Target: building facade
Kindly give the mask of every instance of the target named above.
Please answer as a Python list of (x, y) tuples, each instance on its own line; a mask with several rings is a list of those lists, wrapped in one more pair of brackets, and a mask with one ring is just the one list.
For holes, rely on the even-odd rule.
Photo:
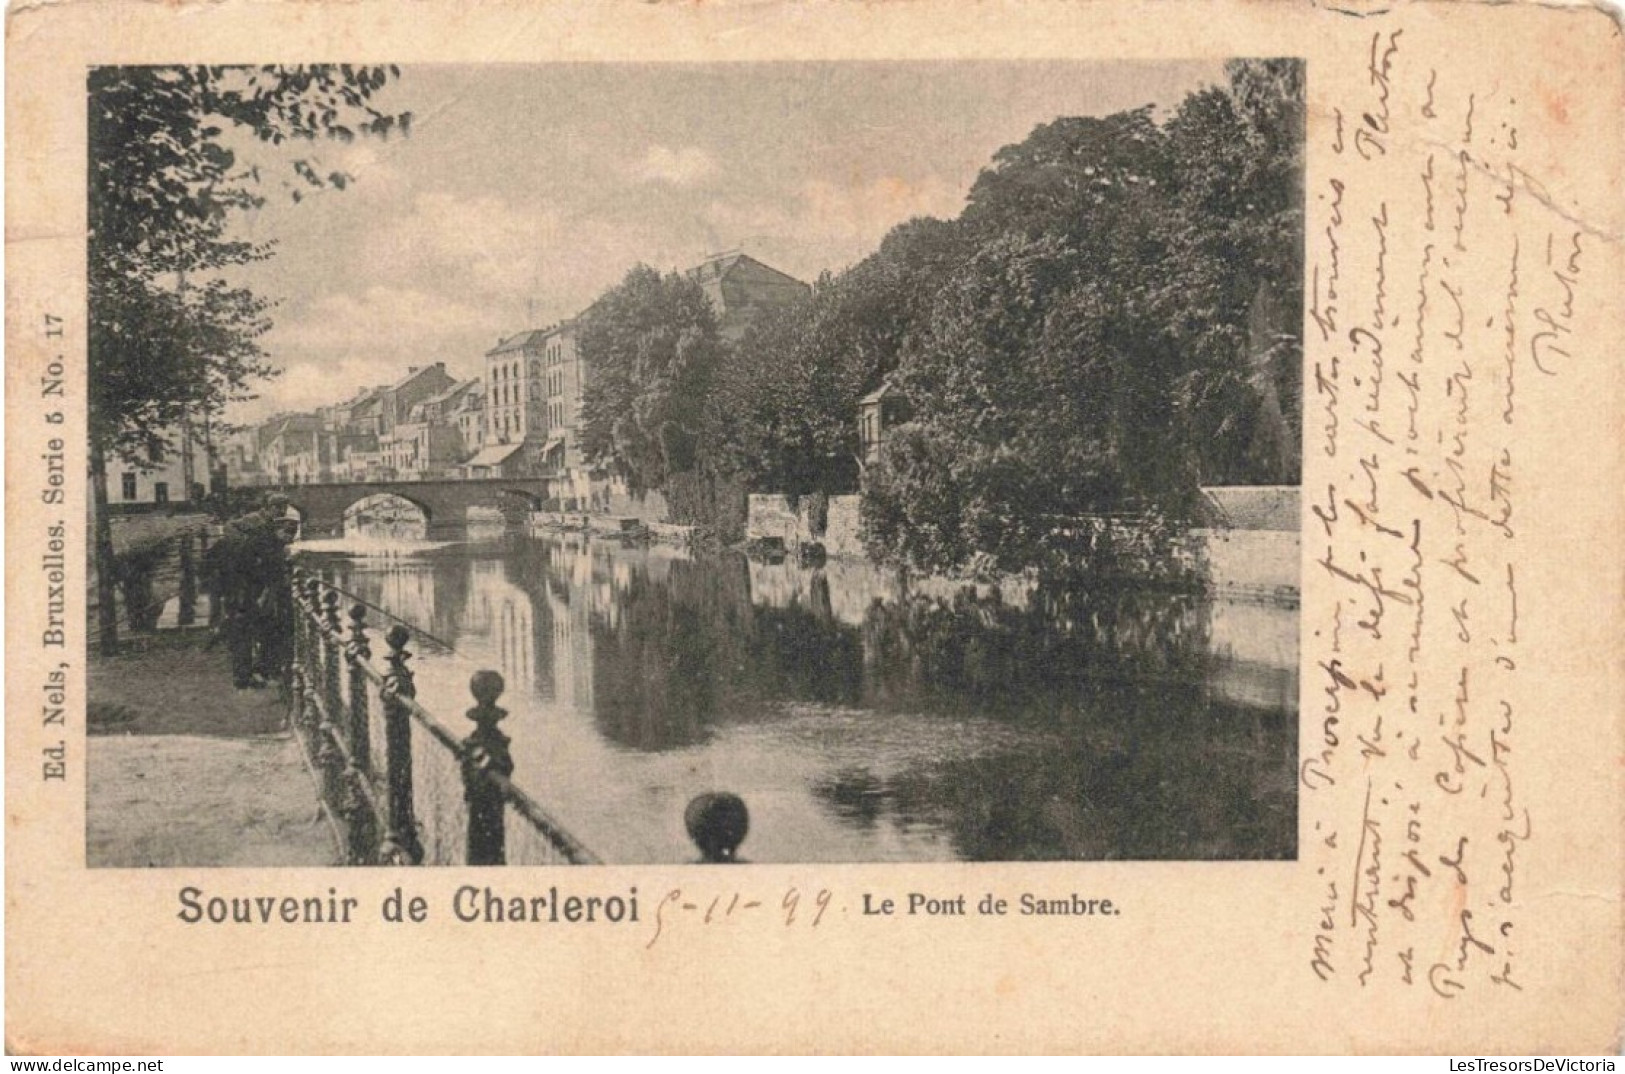
[(320, 480), (324, 460), (320, 456), (321, 421), (315, 414), (286, 414), (277, 417), (261, 425), (259, 431), (259, 451), (261, 468), (271, 484), (311, 483)]
[(810, 286), (745, 254), (736, 252), (711, 258), (688, 270), (686, 275), (701, 286), (716, 313), (721, 336), (730, 342), (738, 340), (750, 326), (765, 315), (806, 301), (812, 292)]
[(406, 375), (394, 384), (377, 390), (378, 408), (376, 416), (378, 435), (382, 437), (392, 431), (396, 425), (409, 421), (413, 408), (448, 391), (455, 386), (456, 380), (447, 373), (444, 361), (424, 367), (409, 366)]
[(482, 378), (473, 378), (462, 383), (455, 391), (452, 407), (452, 414), (459, 430), (462, 442), (461, 451), (465, 459), (478, 453), (486, 444), (486, 423), (484, 382)]
[(171, 449), (141, 464), (134, 464), (114, 456), (107, 459), (107, 499), (109, 506), (124, 509), (161, 508), (167, 505), (194, 503), (210, 492), (223, 490), (228, 479), (224, 463), (213, 448), (206, 431), (189, 427), (176, 430), (169, 438)]
[[(550, 328), (542, 341), (543, 359), (543, 385), (547, 422), (547, 433), (544, 460), (552, 472), (564, 477), (566, 487), (571, 481), (571, 475), (584, 474), (586, 468), (581, 453), (579, 439), (583, 395), (587, 382), (587, 370), (581, 359), (578, 347), (578, 323), (573, 318)], [(574, 493), (562, 492), (566, 497)]]
[(542, 373), (542, 342), (547, 330), (530, 330), (505, 339), (486, 355), (484, 383), (486, 391), (486, 444), (508, 444), (546, 436), (546, 418)]

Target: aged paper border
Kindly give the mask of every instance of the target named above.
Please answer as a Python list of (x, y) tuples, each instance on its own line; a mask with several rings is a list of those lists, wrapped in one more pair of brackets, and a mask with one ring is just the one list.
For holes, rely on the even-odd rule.
[[(1619, 27), (1600, 11), (1423, 3), (1363, 11), (1268, 3), (678, 4), (669, 5), (225, 2), (206, 4), (75, 3), (14, 7), (8, 20), (7, 538), (10, 551), (7, 702), (7, 1044), (15, 1052), (504, 1051), (1283, 1051), (1616, 1053), (1621, 1031), (1621, 831), (1625, 832), (1621, 516), (1620, 231), (1622, 49)], [(1531, 133), (1595, 233), (1575, 376), (1518, 435), (1529, 573), (1522, 654), (1545, 671), (1529, 683), (1517, 771), (1539, 834), (1523, 847), (1521, 990), (1475, 988), (1453, 999), (1390, 981), (1318, 980), (1310, 966), (1323, 886), (1307, 853), (1298, 863), (682, 867), (501, 874), (500, 883), (526, 891), (559, 882), (593, 894), (638, 887), (647, 909), (674, 887), (704, 899), (739, 891), (776, 905), (789, 891), (834, 893), (833, 913), (818, 927), (677, 928), (651, 948), (646, 931), (536, 926), (387, 925), (369, 916), (347, 928), (201, 929), (176, 922), (176, 890), (191, 882), (225, 894), (320, 894), (333, 885), (373, 906), (398, 884), (444, 908), (462, 871), (85, 870), (83, 720), (69, 721), (70, 779), (42, 783), (36, 685), (60, 653), (41, 650), (37, 618), (45, 593), (33, 563), (43, 538), (41, 365), (56, 353), (83, 370), (84, 70), (87, 64), (333, 58), (367, 63), (847, 58), (1305, 56), (1310, 74), (1309, 191), (1330, 175), (1329, 125), (1370, 97), (1372, 34), (1395, 30), (1443, 76), (1467, 86), (1526, 78), (1548, 96)], [(1122, 916), (1066, 922), (862, 920), (858, 897), (912, 891), (1082, 893), (1113, 898)], [(84, 505), (83, 393), (69, 393), (65, 456), (76, 505)], [(1299, 833), (1307, 848), (1319, 819), (1348, 818), (1348, 798), (1302, 794)], [(1312, 646), (1305, 637), (1302, 709), (1305, 749), (1320, 736)], [(70, 509), (69, 592), (83, 592), (84, 530)], [(1331, 591), (1305, 539), (1305, 617)], [(1329, 210), (1310, 196), (1311, 261)], [(46, 312), (66, 317), (61, 347), (38, 332)], [(70, 652), (72, 697), (82, 713), (83, 662)], [(1322, 351), (1308, 332), (1306, 397)], [(1305, 498), (1327, 475), (1309, 452)], [(1394, 210), (1416, 209), (1414, 193), (1395, 190)]]

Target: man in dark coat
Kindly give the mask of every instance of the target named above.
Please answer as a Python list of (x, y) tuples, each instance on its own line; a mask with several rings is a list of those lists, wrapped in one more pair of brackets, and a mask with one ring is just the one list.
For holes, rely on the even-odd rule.
[(220, 634), (229, 652), (234, 685), (240, 689), (262, 686), (285, 675), (292, 653), (293, 608), (288, 550), (288, 520), (283, 517), (287, 501), (273, 501), (264, 508), (233, 521), (209, 551), (207, 567), (216, 599), (221, 602), (223, 617)]

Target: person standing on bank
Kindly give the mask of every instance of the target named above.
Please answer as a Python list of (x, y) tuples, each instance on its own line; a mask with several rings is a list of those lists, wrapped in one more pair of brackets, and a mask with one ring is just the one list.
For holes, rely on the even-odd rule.
[(286, 500), (275, 496), (266, 507), (232, 522), (209, 552), (208, 572), (224, 613), (219, 635), (228, 649), (234, 685), (239, 689), (261, 688), (284, 677), (291, 658), (291, 637), (293, 625), (291, 582), (287, 548), (292, 536), (287, 533)]
[(257, 606), (249, 545), (240, 520), (230, 525), (208, 552), (206, 566), (214, 599), (219, 603), (222, 612), (217, 637), (226, 645), (234, 685), (239, 691), (253, 686), (255, 624)]
[(254, 673), (262, 683), (286, 682), (292, 660), (294, 615), (290, 558), (288, 548), (294, 537), (297, 523), (286, 516), (288, 502), (285, 497), (273, 496), (268, 503), (263, 525), (256, 530), (255, 568), (257, 573), (255, 654)]

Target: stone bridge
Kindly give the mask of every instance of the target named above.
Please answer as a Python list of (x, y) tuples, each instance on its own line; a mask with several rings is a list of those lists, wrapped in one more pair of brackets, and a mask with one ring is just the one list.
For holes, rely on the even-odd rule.
[(549, 494), (549, 481), (545, 478), (435, 479), (428, 480), (278, 485), (267, 490), (285, 495), (300, 515), (302, 537), (342, 536), (345, 511), (362, 500), (382, 494), (397, 496), (424, 512), (430, 536), (446, 536), (464, 525), (469, 507), (483, 507), (512, 512), (538, 509)]

